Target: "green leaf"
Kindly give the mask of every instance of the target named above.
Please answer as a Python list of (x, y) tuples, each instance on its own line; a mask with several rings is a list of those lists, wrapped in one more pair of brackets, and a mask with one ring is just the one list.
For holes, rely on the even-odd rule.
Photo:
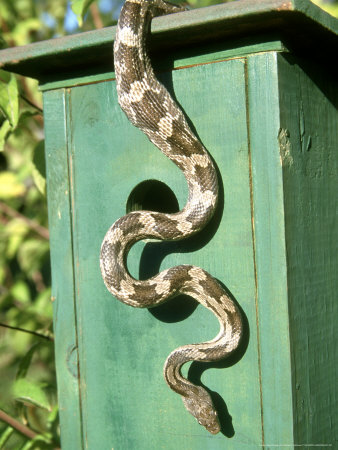
[(40, 293), (38, 295), (34, 300), (34, 302), (30, 305), (29, 310), (32, 314), (36, 314), (38, 316), (48, 319), (49, 317), (50, 321), (53, 317), (53, 308), (51, 300), (51, 290), (50, 288), (46, 288)]
[(18, 261), (21, 269), (29, 276), (30, 276), (35, 272), (41, 269), (43, 262), (44, 257), (48, 254), (49, 248), (49, 242), (43, 242), (38, 239), (29, 239), (22, 243), (18, 251)]
[(7, 243), (7, 247), (5, 251), (5, 254), (8, 259), (12, 259), (16, 254), (20, 246), (26, 235), (29, 231), (29, 229), (26, 225), (21, 218), (15, 218), (6, 224), (5, 229), (5, 235)]
[(2, 37), (0, 34), (0, 50), (4, 49), (8, 47), (6, 42)]
[(6, 140), (12, 128), (10, 124), (9, 120), (6, 119), (0, 126), (0, 151), (3, 151)]
[(19, 119), (19, 97), (17, 81), (14, 75), (4, 71), (0, 69), (0, 110), (9, 122), (13, 130), (16, 126)]
[(9, 236), (7, 248), (5, 254), (8, 259), (11, 260), (14, 258), (25, 236), (21, 235), (17, 234), (18, 235), (13, 235)]
[(10, 34), (12, 40), (14, 40), (15, 44), (18, 46), (27, 44), (30, 40), (30, 34), (34, 31), (41, 29), (42, 25), (41, 21), (36, 18), (27, 18), (24, 20), (18, 21), (16, 25), (12, 30)]
[(8, 22), (6, 21), (10, 20), (10, 12), (7, 7), (2, 1), (0, 4), (0, 15), (5, 22)]
[(335, 17), (338, 17), (338, 6), (337, 2), (332, 2), (320, 0), (312, 0), (313, 4), (314, 3), (328, 13)]
[(11, 287), (10, 292), (13, 298), (25, 306), (30, 303), (31, 299), (30, 291), (28, 285), (24, 281), (20, 280), (19, 280)]
[(73, 11), (77, 16), (80, 27), (82, 26), (83, 22), (83, 18), (88, 10), (89, 7), (94, 0), (73, 0), (71, 4), (72, 9)]
[(10, 221), (6, 226), (5, 231), (7, 236), (15, 236), (20, 235), (18, 236), (23, 236), (28, 233), (27, 232), (29, 229), (24, 221), (19, 217), (20, 218), (15, 218)]
[(26, 190), (25, 186), (19, 181), (16, 175), (13, 172), (5, 171), (0, 173), (0, 199), (8, 199), (22, 196)]
[(0, 436), (0, 449), (5, 449), (5, 445), (8, 440), (11, 436), (13, 434), (14, 430), (12, 427), (8, 426), (2, 433)]
[(17, 371), (16, 378), (17, 380), (25, 378), (26, 376), (32, 360), (32, 358), (40, 345), (39, 341), (38, 343), (34, 344), (27, 353), (20, 361), (20, 363)]
[(32, 174), (35, 184), (40, 192), (45, 196), (46, 184), (46, 177), (45, 158), (44, 145), (44, 141), (40, 141), (36, 146), (34, 150), (34, 154), (32, 162)]
[(37, 112), (35, 111), (29, 111), (27, 110), (22, 112), (21, 111), (19, 119), (18, 126), (24, 126), (26, 120), (31, 118), (37, 115)]
[(16, 401), (20, 402), (27, 405), (33, 405), (46, 410), (50, 411), (51, 409), (47, 396), (41, 385), (25, 378), (20, 378), (15, 381), (13, 387), (13, 391)]
[(58, 405), (54, 405), (52, 409), (47, 418), (47, 428), (50, 430), (58, 420), (58, 416), (59, 410)]
[(52, 444), (51, 439), (47, 436), (42, 435), (38, 435), (33, 439), (27, 442), (20, 450), (50, 450), (54, 449), (54, 445), (53, 447)]

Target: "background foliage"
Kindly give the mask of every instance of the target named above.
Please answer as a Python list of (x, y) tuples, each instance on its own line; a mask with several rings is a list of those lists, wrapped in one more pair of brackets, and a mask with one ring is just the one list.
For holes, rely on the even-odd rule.
[[(60, 444), (57, 415), (56, 387), (53, 352), (52, 309), (50, 298), (50, 285), (49, 252), (45, 187), (42, 99), (35, 81), (15, 76), (0, 70), (0, 372), (1, 376), (0, 395), (0, 449), (58, 448)], [(121, 0), (73, 0), (72, 4), (66, 0), (0, 0), (0, 48), (22, 45), (67, 34), (115, 24), (121, 5)], [(332, 14), (338, 16), (338, 0), (313, 0)], [(219, 0), (189, 0), (190, 7), (201, 7), (220, 2)]]

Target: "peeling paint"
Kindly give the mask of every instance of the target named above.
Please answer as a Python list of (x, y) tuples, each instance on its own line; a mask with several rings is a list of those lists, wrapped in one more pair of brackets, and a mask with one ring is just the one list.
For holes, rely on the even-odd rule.
[(286, 2), (282, 3), (280, 7), (277, 8), (278, 11), (283, 11), (288, 10), (286, 11), (291, 11), (293, 10), (293, 6), (292, 2)]

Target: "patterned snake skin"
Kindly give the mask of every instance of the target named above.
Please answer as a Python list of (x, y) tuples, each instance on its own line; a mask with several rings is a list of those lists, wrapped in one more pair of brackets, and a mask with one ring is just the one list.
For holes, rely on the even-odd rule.
[(216, 172), (208, 153), (190, 129), (181, 111), (168, 92), (156, 79), (148, 56), (146, 44), (152, 18), (159, 15), (182, 11), (183, 8), (158, 0), (126, 0), (120, 15), (114, 47), (115, 69), (119, 104), (131, 122), (143, 131), (154, 144), (184, 172), (189, 188), (188, 202), (180, 212), (172, 214), (136, 210), (117, 220), (108, 231), (102, 243), (100, 263), (103, 279), (108, 290), (119, 300), (134, 307), (150, 308), (158, 305), (179, 294), (189, 295), (215, 314), (220, 323), (220, 332), (213, 340), (199, 344), (185, 345), (173, 351), (165, 361), (164, 376), (169, 387), (182, 396), (185, 407), (211, 434), (220, 432), (220, 426), (215, 408), (208, 393), (204, 388), (195, 385), (181, 375), (181, 366), (191, 360), (210, 362), (225, 358), (237, 348), (242, 334), (242, 322), (238, 308), (214, 278), (200, 268), (189, 265), (182, 265), (168, 269), (145, 281), (139, 281), (131, 277), (126, 267), (127, 254), (132, 245), (141, 239), (178, 240), (185, 238), (202, 229), (213, 215), (217, 203), (218, 189)]

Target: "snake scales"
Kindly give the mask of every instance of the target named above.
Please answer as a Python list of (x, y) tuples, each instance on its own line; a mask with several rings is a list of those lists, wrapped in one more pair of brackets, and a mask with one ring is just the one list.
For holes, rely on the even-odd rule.
[(211, 434), (220, 432), (220, 424), (210, 396), (205, 389), (192, 383), (181, 374), (181, 366), (191, 360), (210, 362), (225, 358), (237, 348), (242, 334), (242, 322), (238, 308), (216, 280), (199, 267), (183, 265), (168, 269), (145, 281), (140, 281), (131, 277), (126, 266), (127, 254), (132, 245), (141, 239), (150, 238), (161, 240), (181, 240), (202, 229), (213, 215), (217, 203), (218, 187), (216, 172), (208, 153), (192, 132), (181, 110), (164, 87), (155, 77), (147, 52), (147, 44), (152, 17), (182, 11), (183, 8), (158, 0), (126, 0), (120, 14), (114, 47), (114, 60), (119, 104), (133, 124), (142, 130), (155, 145), (183, 171), (189, 187), (188, 201), (182, 210), (174, 214), (167, 214), (149, 211), (138, 211), (132, 212), (117, 220), (108, 231), (102, 243), (100, 262), (103, 279), (108, 290), (119, 300), (134, 307), (153, 307), (179, 294), (190, 295), (215, 314), (220, 324), (220, 332), (213, 340), (199, 344), (186, 345), (178, 348), (169, 355), (164, 366), (164, 376), (169, 387), (182, 396), (185, 407)]

